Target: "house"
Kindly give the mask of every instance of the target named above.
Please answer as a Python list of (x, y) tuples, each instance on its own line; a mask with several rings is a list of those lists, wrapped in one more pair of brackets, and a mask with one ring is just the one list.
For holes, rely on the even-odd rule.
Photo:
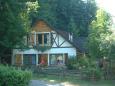
[(64, 65), (67, 64), (68, 59), (74, 57), (78, 56), (77, 55), (77, 52), (80, 52), (78, 48), (77, 49), (76, 44), (72, 43), (74, 42), (73, 37), (73, 35), (69, 33), (62, 31), (56, 30), (49, 26), (45, 21), (41, 20), (40, 20), (36, 22), (32, 28), (32, 30), (30, 34), (26, 36), (24, 40), (25, 44), (29, 46), (29, 48), (27, 49), (22, 49), (24, 50), (18, 49), (13, 49), (12, 61), (12, 65), (37, 65), (42, 64), (50, 66), (51, 65), (56, 65), (60, 64)]

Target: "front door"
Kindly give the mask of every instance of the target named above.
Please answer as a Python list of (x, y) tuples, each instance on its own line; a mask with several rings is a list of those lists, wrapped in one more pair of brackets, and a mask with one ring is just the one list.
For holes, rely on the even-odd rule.
[(39, 57), (38, 62), (38, 64), (47, 65), (48, 63), (48, 54), (39, 54), (38, 57)]

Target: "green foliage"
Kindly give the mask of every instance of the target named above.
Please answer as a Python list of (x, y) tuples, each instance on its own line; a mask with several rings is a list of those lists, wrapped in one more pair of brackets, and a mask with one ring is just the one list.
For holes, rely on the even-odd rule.
[(39, 46), (34, 46), (34, 50), (35, 49), (39, 51), (43, 52), (47, 50), (51, 49), (51, 46), (41, 46), (37, 45)]
[(21, 6), (16, 2), (18, 1), (12, 0), (1, 0), (0, 3), (0, 13), (1, 11), (0, 16), (0, 49), (1, 47), (0, 53), (0, 57), (5, 57), (3, 56), (11, 53), (11, 49), (15, 47), (17, 46), (15, 45), (19, 45), (22, 44), (22, 41), (21, 41), (23, 37), (26, 32), (24, 28), (23, 27), (23, 23), (20, 21), (22, 21), (19, 15), (20, 10), (21, 12)]
[(97, 68), (93, 67), (90, 67), (86, 70), (87, 71), (83, 73), (87, 75), (86, 76), (85, 79), (90, 80), (100, 80), (102, 76), (102, 72)]
[(97, 80), (101, 79), (102, 75), (102, 72), (98, 66), (97, 62), (85, 55), (83, 56), (81, 56), (78, 60), (76, 65), (78, 69), (79, 67), (79, 69), (83, 75), (82, 78), (86, 80)]
[[(0, 27), (0, 49), (1, 47), (0, 53), (0, 57), (3, 57), (3, 60), (5, 56), (3, 55), (11, 54), (11, 50), (15, 48), (20, 48), (24, 47), (23, 38), (29, 31), (31, 25), (29, 24), (31, 23), (30, 18), (31, 13), (36, 12), (36, 10), (39, 6), (38, 7), (38, 2), (31, 2), (20, 0), (22, 1), (16, 0), (0, 0)], [(6, 58), (8, 58), (7, 55)]]
[(1, 65), (0, 66), (0, 86), (28, 86), (29, 83), (32, 75), (32, 73), (28, 71), (24, 71), (13, 69), (15, 68), (11, 67), (6, 66), (8, 67)]
[(84, 68), (82, 69), (84, 69), (89, 67), (90, 63), (90, 61), (88, 57), (84, 55), (85, 56), (80, 57), (77, 62), (77, 67), (80, 69)]
[(40, 7), (38, 15), (38, 19), (42, 19), (46, 21), (52, 26), (55, 28), (62, 30), (73, 32), (75, 34), (79, 33), (81, 37), (82, 36), (87, 36), (88, 32), (88, 27), (91, 22), (95, 17), (96, 7), (95, 1), (93, 0), (89, 0), (86, 2), (85, 2), (81, 0), (67, 0), (69, 1), (63, 0), (38, 0), (40, 5)]
[(110, 38), (111, 32), (108, 30), (110, 29), (111, 19), (108, 13), (107, 13), (101, 9), (97, 10), (96, 20), (92, 21), (91, 25), (90, 26), (89, 34), (88, 39), (89, 39), (88, 46), (90, 56), (94, 58), (101, 58), (105, 56), (105, 57), (107, 56), (108, 48), (110, 44), (108, 40), (107, 42), (108, 38), (109, 36)]
[(19, 40), (20, 42), (25, 33), (25, 29), (23, 27), (23, 23), (22, 25), (21, 19), (19, 15), (20, 10), (21, 12), (21, 6), (19, 4), (18, 5), (16, 1), (12, 0), (8, 1), (10, 0), (5, 0), (5, 1), (3, 0), (1, 3), (1, 7), (0, 12), (1, 10), (0, 19), (0, 27), (1, 27), (0, 31), (0, 35), (2, 38), (0, 40), (0, 45), (3, 46), (10, 48), (14, 46), (15, 44), (19, 43)]
[(71, 69), (76, 69), (76, 65), (77, 61), (76, 57), (69, 57), (68, 59), (68, 63), (66, 65), (68, 69), (73, 70)]

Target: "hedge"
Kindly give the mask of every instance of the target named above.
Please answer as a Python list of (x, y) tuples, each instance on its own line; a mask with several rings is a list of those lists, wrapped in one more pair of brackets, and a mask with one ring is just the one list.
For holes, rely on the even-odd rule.
[(0, 86), (28, 86), (29, 83), (32, 75), (32, 73), (28, 71), (16, 70), (15, 68), (6, 66), (0, 65)]

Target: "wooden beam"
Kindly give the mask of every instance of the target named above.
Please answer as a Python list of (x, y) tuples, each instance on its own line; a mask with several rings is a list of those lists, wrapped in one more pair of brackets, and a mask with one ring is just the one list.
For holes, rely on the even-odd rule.
[(36, 32), (34, 32), (34, 45), (36, 45)]
[(58, 37), (58, 47), (60, 47), (59, 44), (59, 34)]
[(36, 34), (36, 45), (38, 45), (38, 34)]
[(58, 48), (58, 44), (56, 42), (57, 35), (56, 33), (56, 37), (52, 37), (53, 39), (53, 44), (54, 42), (57, 46)]
[(58, 46), (62, 47), (60, 46), (66, 42), (65, 40)]

